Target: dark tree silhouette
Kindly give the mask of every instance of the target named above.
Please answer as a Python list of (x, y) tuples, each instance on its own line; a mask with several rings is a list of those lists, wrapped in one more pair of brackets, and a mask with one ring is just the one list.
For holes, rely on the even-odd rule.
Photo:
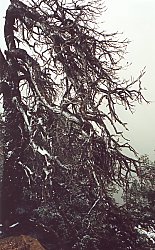
[[(110, 191), (114, 184), (118, 184), (124, 187), (127, 183), (131, 172), (136, 172), (139, 163), (136, 159), (125, 155), (123, 149), (135, 152), (124, 138), (118, 127), (126, 127), (117, 113), (117, 106), (122, 105), (131, 112), (135, 102), (141, 102), (144, 98), (141, 92), (141, 79), (143, 71), (136, 80), (130, 81), (120, 80), (117, 73), (121, 68), (119, 63), (124, 53), (127, 41), (121, 42), (117, 40), (117, 34), (108, 34), (97, 30), (97, 16), (102, 13), (101, 2), (95, 0), (87, 3), (81, 1), (39, 0), (19, 1), (12, 0), (7, 10), (4, 30), (7, 49), (4, 56), (1, 52), (1, 68), (0, 72), (5, 122), (4, 149), (4, 168), (2, 188), (2, 221), (5, 233), (9, 230), (12, 223), (23, 223), (22, 228), (28, 221), (46, 228), (61, 245), (65, 249), (99, 249), (106, 241), (107, 249), (113, 249), (113, 243), (117, 237), (118, 249), (125, 249), (136, 244), (136, 234), (133, 228), (129, 226), (128, 216), (118, 208), (110, 195)], [(122, 233), (114, 234), (116, 225)], [(111, 245), (107, 239), (109, 234)]]

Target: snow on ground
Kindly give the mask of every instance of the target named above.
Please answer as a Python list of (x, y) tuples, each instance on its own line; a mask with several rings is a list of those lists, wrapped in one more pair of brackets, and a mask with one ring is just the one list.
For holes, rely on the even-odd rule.
[(153, 244), (155, 244), (155, 228), (151, 227), (147, 230), (143, 228), (142, 228), (139, 224), (137, 228), (136, 228), (138, 232), (142, 235), (143, 235), (149, 239), (151, 241), (152, 241)]
[(2, 234), (1, 227), (2, 229), (2, 224), (0, 224), (0, 234)]

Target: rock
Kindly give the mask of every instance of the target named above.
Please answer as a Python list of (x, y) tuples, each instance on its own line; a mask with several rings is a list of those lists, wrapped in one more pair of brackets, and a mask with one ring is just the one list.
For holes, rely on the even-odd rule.
[(19, 235), (21, 236), (13, 236), (1, 239), (0, 240), (0, 250), (44, 250), (46, 249), (42, 247), (38, 240), (29, 236), (23, 235)]

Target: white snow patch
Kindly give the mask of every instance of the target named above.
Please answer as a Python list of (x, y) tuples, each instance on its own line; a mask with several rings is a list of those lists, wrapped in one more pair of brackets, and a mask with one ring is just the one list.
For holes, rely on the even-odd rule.
[(30, 185), (31, 182), (31, 175), (35, 174), (34, 173), (31, 169), (20, 161), (19, 164), (23, 166), (24, 170), (29, 182)]
[(42, 148), (34, 143), (33, 141), (32, 143), (33, 147), (35, 151), (39, 152), (41, 155), (45, 156), (45, 155), (49, 157), (50, 157), (50, 155), (47, 150), (46, 150), (43, 148)]
[(35, 173), (33, 172), (32, 171), (28, 166), (24, 165), (25, 169), (30, 173), (28, 174), (32, 175)]
[(12, 228), (18, 225), (20, 223), (18, 222), (15, 223), (9, 226), (9, 228)]
[(58, 165), (67, 170), (70, 169), (68, 167), (62, 164), (60, 160), (59, 160), (57, 156), (52, 156), (46, 149), (42, 148), (41, 147), (37, 145), (32, 141), (32, 145), (34, 150), (41, 154), (41, 155), (46, 156), (51, 160), (53, 160), (58, 163)]
[(45, 168), (43, 168), (43, 170), (45, 174), (45, 180), (47, 180), (49, 174), (53, 171), (50, 170), (52, 169), (48, 170)]
[(8, 158), (12, 156), (11, 155), (13, 154), (13, 151), (9, 151), (7, 155)]
[(42, 118), (38, 118), (38, 124), (43, 125), (43, 121)]
[(152, 241), (152, 243), (155, 243), (155, 229), (152, 227), (149, 228), (148, 231), (145, 229), (143, 229), (139, 224), (137, 228), (136, 228), (138, 232), (142, 235), (144, 235)]

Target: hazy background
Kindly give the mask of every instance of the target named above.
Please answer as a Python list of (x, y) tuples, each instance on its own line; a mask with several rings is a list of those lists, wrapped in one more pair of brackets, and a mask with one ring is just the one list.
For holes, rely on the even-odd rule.
[[(136, 105), (134, 114), (130, 114), (129, 112), (120, 112), (123, 121), (128, 123), (129, 132), (126, 132), (126, 136), (129, 138), (132, 145), (139, 153), (141, 155), (146, 153), (150, 156), (151, 160), (155, 160), (155, 112), (155, 69), (154, 71), (155, 63), (155, 20), (154, 16), (155, 8), (155, 0), (106, 0), (105, 5), (107, 10), (103, 13), (102, 20), (104, 22), (103, 27), (105, 31), (109, 33), (118, 31), (120, 33), (120, 39), (127, 38), (131, 41), (127, 50), (126, 61), (133, 64), (128, 69), (121, 72), (120, 74), (125, 77), (129, 78), (132, 76), (137, 77), (142, 69), (146, 66), (146, 73), (142, 81), (143, 87), (147, 89), (144, 93), (147, 99), (151, 101), (151, 104)], [(10, 0), (0, 1), (0, 48), (5, 50), (5, 44), (3, 38), (3, 31), (5, 12)]]
[(126, 56), (127, 61), (133, 64), (122, 74), (125, 76), (130, 77), (132, 74), (135, 78), (139, 73), (146, 65), (146, 73), (142, 81), (143, 85), (147, 90), (143, 92), (148, 100), (152, 101), (152, 103), (148, 105), (146, 104), (136, 106), (136, 110), (133, 116), (127, 112), (123, 113), (122, 117), (128, 124), (130, 131), (128, 135), (132, 144), (140, 154), (148, 153), (152, 160), (155, 160), (155, 92), (155, 69), (154, 71), (155, 63), (155, 20), (154, 16), (155, 8), (155, 0), (108, 0), (104, 2), (106, 3), (107, 10), (103, 16), (105, 19), (105, 26), (108, 31), (116, 31), (123, 32), (123, 37), (126, 38), (127, 37), (131, 42), (128, 47), (128, 53)]

